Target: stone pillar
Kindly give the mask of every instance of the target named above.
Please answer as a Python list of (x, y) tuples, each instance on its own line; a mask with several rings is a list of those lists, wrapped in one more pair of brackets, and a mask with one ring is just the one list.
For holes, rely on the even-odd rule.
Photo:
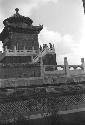
[(15, 45), (14, 48), (13, 52), (16, 57), (17, 55), (17, 50)]
[(41, 66), (40, 64), (41, 68), (41, 76), (44, 80), (44, 69), (42, 57), (40, 57), (40, 62)]
[(5, 46), (5, 51), (7, 51), (7, 46)]
[(25, 47), (25, 45), (23, 50), (25, 51), (26, 50)]
[(85, 65), (84, 58), (81, 58), (81, 65), (84, 71), (85, 71)]
[(14, 51), (16, 54), (16, 46), (14, 46)]
[(69, 67), (67, 59), (67, 57), (64, 57), (64, 71), (66, 76), (69, 77), (70, 76)]
[(33, 62), (33, 54), (31, 57), (31, 62)]

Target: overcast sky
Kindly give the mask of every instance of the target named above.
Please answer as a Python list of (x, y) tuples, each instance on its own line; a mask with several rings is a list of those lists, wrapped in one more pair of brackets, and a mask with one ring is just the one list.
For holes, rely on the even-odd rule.
[(0, 0), (0, 32), (3, 28), (3, 26), (2, 21), (6, 18), (13, 15), (15, 13), (15, 9), (16, 7), (19, 8), (19, 13), (25, 16), (29, 16), (34, 22), (33, 25), (36, 25), (43, 24), (44, 27), (39, 36), (39, 41), (41, 44), (45, 43), (49, 44), (49, 42), (50, 42), (54, 43), (56, 51), (57, 60), (58, 64), (63, 64), (63, 58), (67, 56), (69, 64), (80, 64), (81, 62), (81, 58), (84, 57), (85, 59), (85, 17), (84, 13), (82, 0)]

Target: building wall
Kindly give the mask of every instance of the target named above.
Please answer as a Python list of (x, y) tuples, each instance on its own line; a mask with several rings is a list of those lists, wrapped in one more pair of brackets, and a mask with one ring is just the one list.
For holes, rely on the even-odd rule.
[(21, 50), (24, 49), (25, 46), (25, 49), (29, 49), (28, 50), (32, 49), (32, 45), (33, 46), (35, 47), (33, 48), (37, 50), (39, 48), (38, 39), (38, 34), (31, 34), (17, 33), (12, 33), (10, 37), (12, 38), (10, 38), (11, 40), (11, 48), (14, 48), (12, 47), (17, 46), (17, 49)]
[(4, 58), (2, 58), (4, 59), (0, 61), (2, 64), (2, 62), (5, 63), (28, 63), (32, 61), (31, 58), (31, 56), (14, 56), (10, 57), (12, 56), (8, 56)]
[(34, 66), (30, 67), (32, 66), (0, 66), (0, 79), (3, 78), (1, 79), (12, 78), (22, 78), (35, 77), (39, 77), (41, 75), (40, 71), (40, 67), (38, 66), (32, 67)]
[(56, 54), (47, 54), (47, 55), (43, 57), (43, 61), (44, 65), (56, 65)]
[(38, 34), (32, 34), (18, 33), (15, 32), (16, 33), (12, 32), (14, 33), (10, 33), (9, 36), (10, 37), (5, 38), (3, 42), (4, 46), (8, 46), (8, 49), (14, 49), (14, 46), (18, 47), (16, 48), (20, 50), (24, 49), (25, 46), (25, 49), (29, 49), (28, 50), (32, 49), (32, 46), (34, 46), (34, 49), (37, 50), (38, 50), (39, 46), (38, 39)]

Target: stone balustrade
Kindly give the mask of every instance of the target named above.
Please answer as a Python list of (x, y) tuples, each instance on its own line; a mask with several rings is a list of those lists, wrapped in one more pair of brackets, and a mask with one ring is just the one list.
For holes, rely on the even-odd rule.
[[(66, 82), (68, 78), (70, 78), (75, 79), (73, 80), (78, 82), (79, 81), (85, 81), (85, 67), (84, 58), (81, 58), (81, 65), (68, 65), (67, 58), (64, 58), (64, 65), (44, 65), (44, 76), (49, 79), (51, 79), (51, 84), (52, 82), (52, 80), (53, 78), (56, 83), (60, 83), (61, 82), (62, 84), (62, 80), (64, 83), (66, 79)], [(51, 71), (49, 67), (51, 67), (52, 70)]]
[(36, 55), (37, 53), (37, 51), (33, 49), (34, 50), (25, 50), (27, 49), (21, 50), (17, 50), (15, 46), (14, 50), (10, 50), (6, 48), (4, 52), (2, 53), (6, 56), (23, 56)]

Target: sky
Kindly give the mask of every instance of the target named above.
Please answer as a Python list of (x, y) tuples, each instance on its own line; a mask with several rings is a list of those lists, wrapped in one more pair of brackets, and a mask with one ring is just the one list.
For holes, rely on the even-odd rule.
[[(55, 45), (56, 57), (57, 63), (59, 64), (63, 64), (64, 60), (63, 58), (66, 57), (68, 58), (68, 63), (71, 64), (81, 64), (81, 58), (84, 57), (85, 59), (85, 18), (83, 5), (82, 0), (0, 0), (0, 32), (1, 32), (4, 26), (3, 24), (3, 20), (11, 16), (15, 13), (15, 8), (19, 8), (19, 13), (22, 15), (30, 17), (33, 21), (33, 25), (39, 25), (39, 24), (43, 25), (43, 30), (40, 32), (39, 37), (39, 43), (42, 45), (46, 43), (49, 47), (49, 44), (50, 42)], [(2, 42), (0, 42), (0, 51), (2, 48)]]

